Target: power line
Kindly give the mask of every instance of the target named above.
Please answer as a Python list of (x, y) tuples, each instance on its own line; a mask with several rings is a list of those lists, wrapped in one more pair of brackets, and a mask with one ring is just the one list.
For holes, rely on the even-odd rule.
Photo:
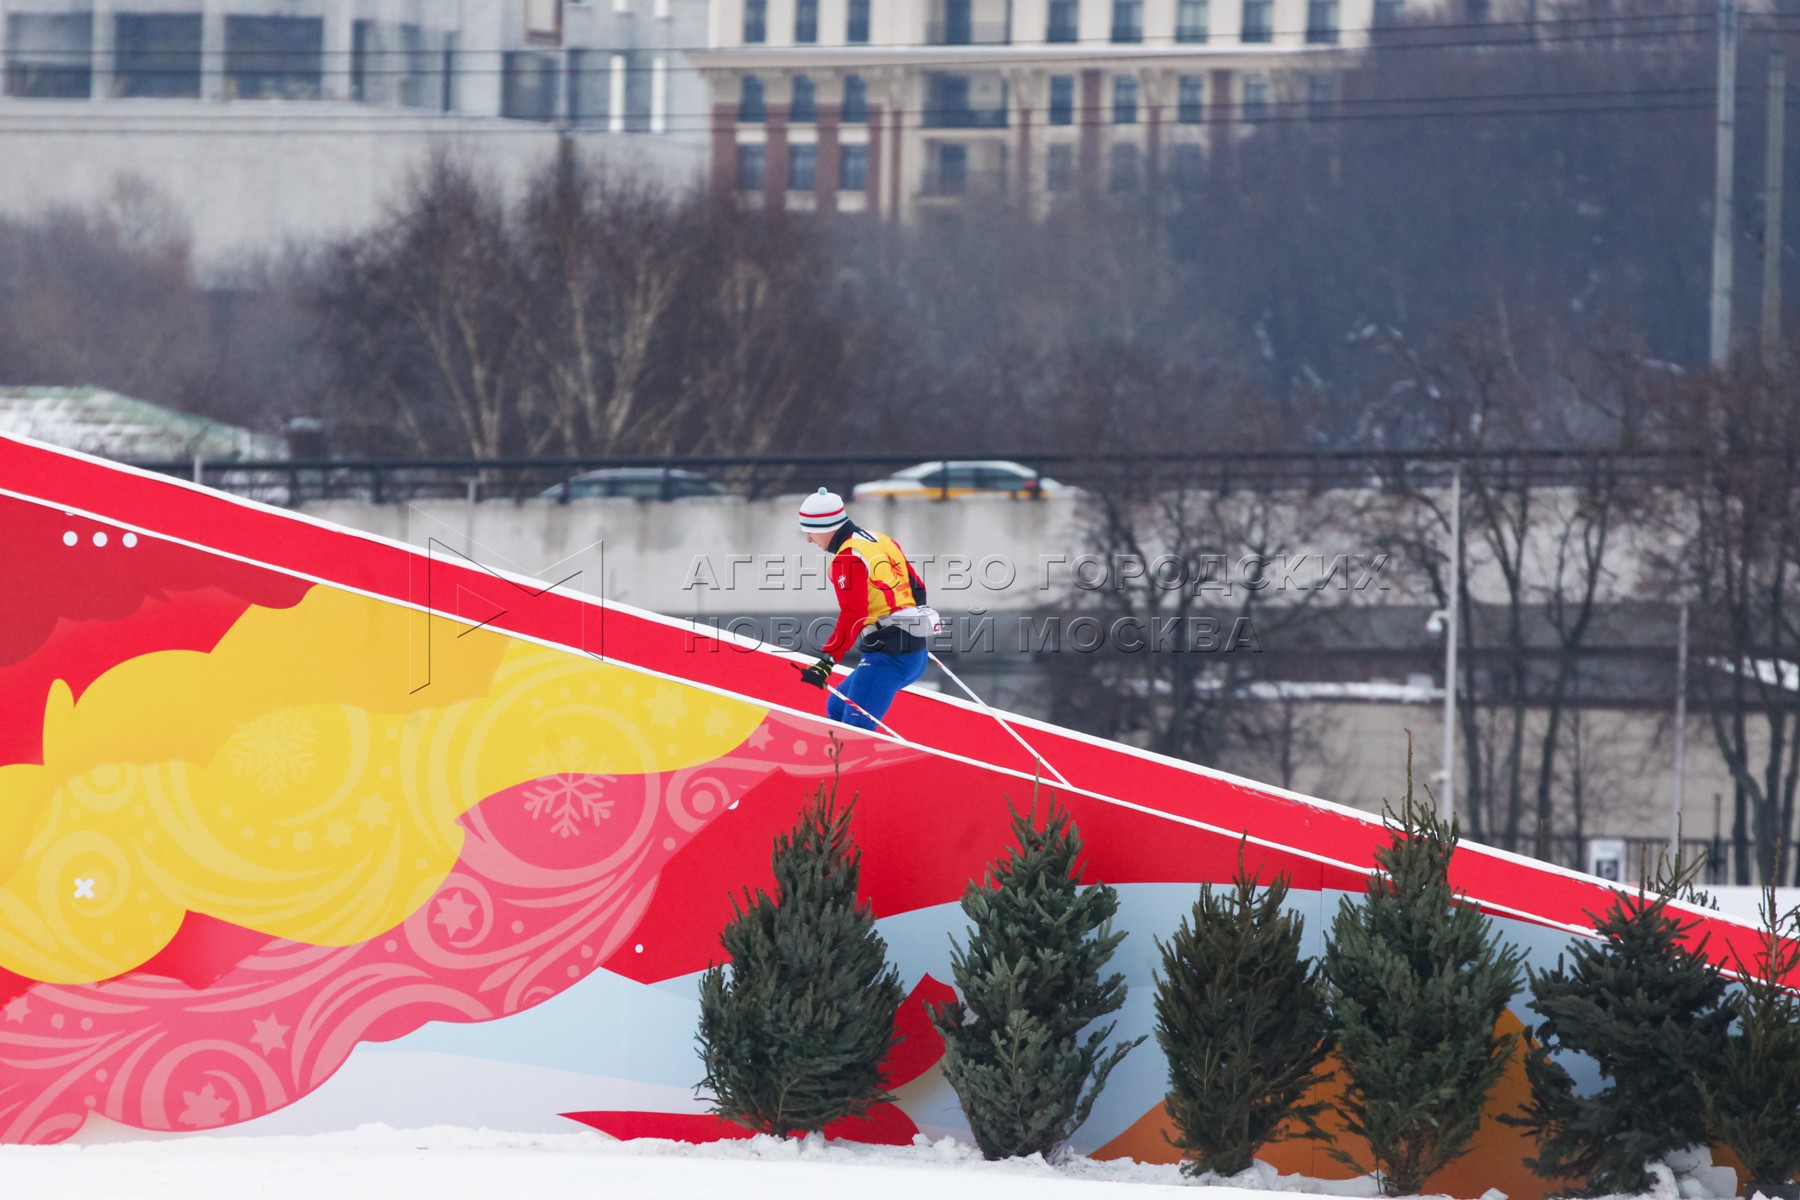
[[(1163, 121), (1164, 126), (1204, 127), (1211, 121), (1234, 121), (1249, 125), (1294, 122), (1322, 125), (1399, 120), (1515, 118), (1553, 119), (1594, 115), (1622, 115), (1705, 110), (1712, 102), (1698, 96), (1691, 100), (1671, 100), (1648, 103), (1571, 104), (1377, 112), (1337, 111), (1333, 102), (1271, 100), (1261, 105), (1247, 106), (1240, 102), (1207, 104), (1203, 111), (1210, 115), (1199, 121)], [(706, 119), (691, 122), (688, 115), (670, 115), (658, 135), (645, 130), (612, 131), (596, 126), (561, 126), (548, 121), (512, 119), (471, 127), (452, 124), (370, 127), (321, 126), (312, 128), (181, 129), (132, 127), (0, 127), (0, 137), (19, 135), (283, 137), (336, 135), (381, 136), (443, 136), (452, 139), (499, 136), (557, 136), (564, 133), (627, 138), (659, 137), (672, 133), (708, 133), (715, 128), (708, 114), (696, 114)], [(951, 135), (1003, 130), (1008, 126), (918, 125), (915, 121), (904, 128)], [(1146, 121), (1117, 122), (1109, 119), (1094, 123), (1098, 128), (1127, 129), (1144, 126)], [(899, 109), (901, 117), (937, 116), (942, 110)], [(1071, 122), (1047, 126), (1053, 128), (1081, 129), (1082, 124)], [(1670, 93), (1711, 91), (1704, 89), (1668, 89)], [(813, 123), (795, 123), (787, 127), (814, 128)], [(848, 123), (849, 127), (860, 128), (863, 122)], [(642, 113), (632, 119), (646, 120)]]
[[(1310, 113), (1344, 117), (1359, 115), (1357, 109), (1409, 105), (1487, 104), (1538, 101), (1582, 103), (1631, 100), (1652, 101), (1713, 95), (1712, 83), (1673, 87), (1511, 92), (1478, 92), (1454, 94), (1341, 97), (1330, 99), (1270, 99), (1261, 109), (1304, 108)], [(205, 129), (160, 129), (131, 126), (8, 126), (0, 118), (0, 132), (59, 133), (215, 133), (221, 136), (242, 136), (284, 133), (387, 132), (392, 126), (369, 125), (360, 129), (345, 122), (406, 113), (404, 108), (390, 108), (351, 117), (336, 117), (313, 114), (291, 117), (285, 128), (250, 127), (241, 131), (216, 127), (217, 114), (169, 114), (177, 120), (209, 123)], [(553, 121), (524, 118), (473, 117), (449, 112), (433, 124), (402, 127), (396, 132), (478, 132), (457, 127), (464, 120), (520, 122), (519, 132), (540, 133), (557, 128)], [(931, 117), (964, 110), (928, 106), (902, 109), (882, 108), (881, 116)], [(662, 114), (668, 120), (701, 122), (691, 128), (712, 128), (713, 115), (710, 111), (673, 111)], [(787, 126), (807, 128), (817, 125), (817, 120), (795, 120), (789, 117)], [(867, 120), (840, 120), (840, 127), (866, 125)], [(765, 123), (734, 118), (735, 125), (754, 127)], [(1220, 107), (1217, 101), (1202, 107), (1209, 112)], [(1445, 115), (1460, 115), (1459, 110), (1443, 110)], [(1077, 121), (1049, 123), (1074, 126)], [(1753, 85), (1741, 84), (1739, 90), (1751, 89)], [(1374, 115), (1412, 116), (1408, 113)], [(1102, 103), (1102, 112), (1113, 107)], [(934, 126), (948, 130), (958, 126)], [(1553, 107), (1545, 112), (1564, 111)]]
[[(1305, 54), (1358, 56), (1404, 50), (1527, 48), (1587, 41), (1633, 41), (1711, 33), (1715, 23), (1710, 13), (1681, 12), (1630, 16), (1412, 26), (1382, 26), (1339, 31), (1340, 36), (1365, 35), (1372, 39), (1361, 45), (1304, 42), (1307, 30), (1272, 34), (1269, 42), (1119, 42), (1106, 37), (1063, 42), (1019, 41), (981, 45), (928, 43), (772, 46), (757, 44), (730, 46), (647, 46), (571, 48), (575, 53), (627, 57), (622, 69), (629, 73), (653, 72), (655, 65), (632, 61), (646, 54), (795, 53), (823, 58), (832, 51), (851, 56), (867, 51), (912, 53), (948, 52), (945, 60), (960, 65), (1068, 65), (1073, 54), (1017, 55), (1003, 52), (1003, 48), (1108, 47), (1120, 49), (1122, 59), (1202, 56), (1223, 46)], [(352, 72), (352, 77), (405, 78), (479, 77), (508, 74), (508, 68), (432, 64), (442, 52), (376, 51), (379, 56), (405, 56), (424, 63), (416, 67), (367, 66)], [(309, 61), (342, 51), (293, 54), (257, 50), (252, 70), (245, 70), (232, 55), (225, 73), (308, 76), (325, 74), (324, 67), (289, 69), (283, 65), (303, 56)], [(1639, 22), (1700, 22), (1673, 28), (1544, 32), (1546, 25)], [(204, 72), (197, 55), (193, 66), (128, 66), (114, 73), (136, 77), (190, 77)], [(1426, 36), (1446, 30), (1489, 30), (1512, 28), (1527, 30), (1528, 36), (1437, 41)], [(14, 60), (14, 65), (64, 70), (81, 69), (84, 61), (47, 58), (35, 63)], [(473, 51), (457, 48), (455, 58), (544, 51)], [(571, 75), (611, 74), (615, 67), (571, 69)], [(820, 64), (840, 69), (863, 64), (840, 62)], [(1770, 20), (1800, 19), (1769, 13)], [(868, 67), (888, 65), (872, 59)]]
[[(957, 49), (984, 44), (1035, 47), (1078, 45), (1161, 46), (1141, 39), (1125, 42), (1108, 35), (1094, 38), (1038, 39), (1010, 39), (1004, 43), (796, 43), (792, 44), (742, 43), (729, 46), (671, 44), (624, 47), (555, 47), (527, 45), (479, 49), (460, 46), (431, 49), (388, 48), (285, 50), (158, 50), (145, 52), (142, 58), (202, 62), (224, 58), (257, 62), (284, 62), (296, 59), (377, 58), (434, 59), (446, 53), (481, 56), (511, 53), (552, 53), (563, 50), (609, 53), (654, 51), (672, 53), (693, 53), (722, 50), (832, 51)], [(1333, 29), (1337, 37), (1365, 36), (1377, 39), (1425, 36), (1447, 31), (1530, 30), (1534, 35), (1530, 43), (1570, 36), (1543, 32), (1565, 27), (1620, 25), (1697, 19), (1710, 29), (1717, 14), (1711, 7), (1663, 12), (1482, 21), (1378, 24), (1364, 27)], [(1267, 42), (1178, 41), (1171, 48), (1215, 47), (1222, 45), (1279, 45), (1304, 40), (1316, 30), (1301, 28), (1267, 31)], [(66, 63), (79, 64), (70, 52), (50, 52), (44, 58), (53, 62), (57, 54), (67, 54)], [(1795, 19), (1786, 13), (1746, 14), (1775, 19)], [(1485, 39), (1471, 44), (1492, 44)]]

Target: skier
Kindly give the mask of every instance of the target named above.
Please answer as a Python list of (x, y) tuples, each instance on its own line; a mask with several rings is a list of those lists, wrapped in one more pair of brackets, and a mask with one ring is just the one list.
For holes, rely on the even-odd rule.
[(822, 689), (828, 687), (833, 668), (854, 643), (863, 655), (848, 679), (827, 698), (827, 716), (847, 724), (874, 731), (899, 692), (922, 676), (928, 661), (927, 639), (940, 628), (937, 613), (925, 606), (926, 590), (923, 580), (893, 538), (862, 529), (850, 520), (841, 497), (822, 487), (803, 501), (797, 515), (808, 541), (832, 555), (828, 571), (839, 605), (838, 621), (817, 662), (801, 671), (802, 681)]

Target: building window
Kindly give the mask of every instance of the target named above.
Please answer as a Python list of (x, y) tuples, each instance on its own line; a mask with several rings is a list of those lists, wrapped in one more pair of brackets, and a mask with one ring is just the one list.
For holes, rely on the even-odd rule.
[(1177, 117), (1179, 123), (1190, 124), (1201, 123), (1204, 119), (1204, 77), (1199, 75), (1183, 75), (1178, 78)]
[(549, 121), (556, 116), (556, 101), (558, 82), (558, 62), (552, 55), (529, 52), (507, 52), (502, 57), (502, 116), (514, 119)]
[(1307, 76), (1307, 103), (1309, 115), (1316, 118), (1329, 117), (1337, 100), (1337, 81), (1334, 75), (1322, 73), (1318, 73)]
[(1209, 0), (1178, 0), (1175, 40), (1182, 43), (1201, 43), (1207, 41), (1209, 21)]
[(1067, 143), (1056, 143), (1048, 147), (1046, 161), (1046, 191), (1053, 193), (1067, 192), (1072, 187), (1074, 172), (1074, 147)]
[(1338, 0), (1309, 0), (1306, 39), (1310, 44), (1336, 44), (1339, 39)]
[(1079, 38), (1079, 0), (1050, 0), (1048, 12), (1047, 41), (1053, 43), (1075, 43)]
[(227, 97), (248, 98), (315, 99), (322, 94), (323, 56), (323, 19), (317, 18), (263, 16), (227, 16), (225, 23), (225, 84)]
[(922, 123), (925, 128), (1004, 128), (1006, 124), (1006, 100), (1003, 86), (997, 91), (983, 83), (980, 108), (976, 107), (976, 95), (971, 77), (967, 75), (932, 72), (926, 74), (926, 92)]
[(766, 42), (767, 20), (767, 0), (744, 0), (743, 41), (747, 44), (760, 44)]
[(1247, 122), (1262, 120), (1267, 116), (1270, 96), (1269, 80), (1266, 76), (1258, 74), (1247, 74), (1242, 77), (1242, 119)]
[(818, 41), (818, 0), (796, 0), (794, 39), (797, 44), (812, 44)]
[(736, 179), (739, 190), (752, 191), (762, 190), (765, 183), (765, 147), (760, 144), (741, 144), (736, 147), (737, 158), (736, 165)]
[(1486, 23), (1491, 17), (1491, 5), (1490, 0), (1464, 0), (1466, 23), (1475, 24)]
[(1109, 190), (1117, 195), (1138, 191), (1141, 181), (1141, 148), (1134, 143), (1118, 143), (1110, 149), (1109, 176)]
[(1272, 41), (1273, 0), (1243, 0), (1243, 15), (1241, 40), (1246, 43), (1267, 43)]
[(870, 0), (849, 0), (846, 33), (846, 41), (851, 44), (867, 44), (870, 38)]
[(1404, 0), (1375, 0), (1373, 12), (1373, 23), (1377, 28), (1398, 25), (1404, 17)]
[(1067, 75), (1050, 76), (1048, 99), (1048, 123), (1054, 125), (1068, 125), (1073, 124), (1075, 87), (1075, 77)]
[(812, 191), (815, 187), (817, 156), (817, 145), (809, 143), (797, 143), (789, 147), (789, 163), (788, 186), (790, 190), (803, 191)]
[(7, 16), (7, 55), (5, 69), (5, 95), (42, 98), (88, 98), (92, 90), (92, 17), (91, 13), (63, 14), (15, 13)]
[(967, 145), (960, 143), (941, 143), (934, 147), (933, 160), (926, 182), (928, 193), (936, 195), (961, 195), (967, 190)]
[(763, 82), (755, 76), (743, 76), (738, 117), (740, 123), (760, 123), (765, 120), (766, 112)]
[(1118, 124), (1135, 124), (1138, 119), (1138, 82), (1135, 77), (1126, 75), (1115, 75), (1113, 82), (1113, 123)]
[(867, 177), (869, 157), (869, 148), (865, 143), (843, 145), (840, 150), (839, 186), (842, 191), (862, 192), (867, 190)]
[(569, 120), (578, 125), (603, 125), (610, 116), (610, 71), (608, 57), (604, 51), (572, 50), (569, 54)]
[(1111, 35), (1111, 41), (1115, 43), (1140, 43), (1143, 37), (1142, 20), (1143, 7), (1142, 0), (1113, 0), (1113, 11)]
[(1187, 143), (1174, 146), (1171, 167), (1174, 184), (1180, 191), (1189, 192), (1198, 190), (1203, 176), (1203, 155), (1200, 145)]
[(116, 63), (115, 94), (121, 97), (198, 97), (201, 93), (202, 18), (197, 14), (121, 14), (116, 17)]
[(865, 123), (869, 120), (866, 82), (861, 76), (849, 75), (844, 80), (841, 120), (846, 123)]
[(941, 0), (942, 16), (941, 21), (934, 20), (928, 32), (928, 41), (934, 44), (959, 45), (971, 44), (973, 39), (972, 0)]
[(789, 118), (791, 122), (803, 124), (817, 122), (816, 90), (813, 81), (807, 76), (795, 76), (792, 81), (792, 91)]

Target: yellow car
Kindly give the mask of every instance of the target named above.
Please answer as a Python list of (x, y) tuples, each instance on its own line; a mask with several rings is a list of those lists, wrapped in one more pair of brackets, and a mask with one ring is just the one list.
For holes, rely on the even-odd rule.
[(1068, 490), (1065, 486), (1020, 463), (1004, 460), (938, 460), (906, 468), (885, 479), (859, 484), (854, 489), (852, 498), (857, 501), (887, 498), (929, 498), (948, 499), (971, 495), (1007, 494), (1017, 498), (1039, 498)]

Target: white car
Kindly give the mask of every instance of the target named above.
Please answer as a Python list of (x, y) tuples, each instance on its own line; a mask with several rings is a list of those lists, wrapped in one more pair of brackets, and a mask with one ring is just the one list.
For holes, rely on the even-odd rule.
[(906, 468), (885, 479), (859, 484), (853, 490), (853, 500), (899, 497), (924, 497), (946, 499), (969, 495), (1007, 494), (1017, 498), (1035, 498), (1067, 491), (1065, 486), (1020, 463), (1004, 460), (937, 460)]

